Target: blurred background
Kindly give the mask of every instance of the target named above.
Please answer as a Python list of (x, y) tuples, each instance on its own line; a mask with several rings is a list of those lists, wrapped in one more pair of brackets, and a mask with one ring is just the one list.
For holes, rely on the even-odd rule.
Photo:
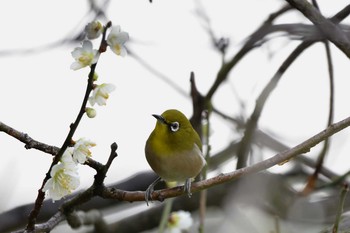
[[(73, 60), (70, 52), (80, 44), (82, 31), (87, 23), (97, 18), (104, 24), (110, 20), (129, 34), (130, 40), (126, 45), (130, 54), (122, 59), (110, 51), (101, 55), (96, 71), (99, 76), (98, 83), (113, 83), (116, 87), (105, 107), (96, 107), (97, 115), (95, 119), (84, 117), (73, 139), (84, 137), (96, 142), (97, 146), (92, 149), (94, 159), (102, 163), (107, 162), (112, 142), (118, 143), (118, 155), (107, 174), (106, 185), (126, 179), (139, 172), (150, 171), (144, 155), (145, 141), (155, 125), (155, 120), (150, 114), (160, 114), (167, 109), (174, 108), (181, 110), (190, 118), (193, 112), (190, 94), (190, 73), (194, 71), (196, 84), (200, 93), (206, 94), (214, 82), (223, 60), (228, 61), (242, 48), (252, 33), (260, 27), (270, 14), (282, 8), (287, 3), (281, 0), (215, 1), (200, 0), (186, 1), (113, 1), (44, 1), (40, 0), (28, 1), (13, 0), (1, 3), (1, 26), (0, 60), (1, 66), (0, 121), (20, 131), (41, 142), (60, 148), (79, 110), (84, 93), (89, 69), (73, 71), (69, 68)], [(309, 48), (290, 66), (267, 101), (258, 124), (259, 130), (287, 148), (296, 145), (327, 127), (329, 111), (329, 74), (324, 43), (316, 43)], [(257, 98), (285, 59), (301, 42), (302, 37), (315, 30), (307, 27), (297, 33), (286, 30), (270, 33), (256, 44), (256, 48), (241, 59), (213, 96), (212, 103), (217, 111), (236, 120), (231, 122), (214, 112), (210, 118), (210, 152), (213, 156), (242, 138), (245, 124), (255, 107)], [(0, 164), (0, 213), (33, 202), (51, 161), (51, 156), (34, 149), (26, 150), (21, 142), (1, 132), (0, 137), (0, 153), (2, 160)], [(349, 59), (332, 44), (330, 44), (334, 73), (334, 123), (350, 115), (348, 104), (349, 94)], [(331, 139), (323, 166), (335, 175), (342, 175), (349, 171), (349, 132), (345, 129)], [(272, 156), (278, 152), (277, 147), (269, 147), (261, 141), (251, 146), (250, 164)], [(318, 4), (323, 15), (330, 18), (348, 4), (347, 0), (330, 1), (318, 0)], [(303, 15), (293, 9), (275, 19), (274, 24), (311, 24)], [(87, 166), (80, 166), (81, 182), (79, 190), (84, 190), (91, 185), (95, 172)], [(235, 170), (237, 159), (233, 155), (213, 171), (209, 176)], [(274, 174), (293, 172), (295, 166), (288, 164), (268, 170)], [(280, 185), (279, 181), (273, 181), (276, 177), (263, 179), (268, 183), (260, 188), (273, 190)], [(314, 162), (322, 149), (322, 144), (311, 150), (307, 158)], [(228, 43), (224, 55), (214, 44), (220, 40)], [(255, 230), (244, 230), (241, 232), (268, 232), (257, 221)], [(240, 212), (242, 207), (235, 206), (230, 201), (225, 208)], [(300, 189), (308, 179), (305, 173), (301, 183), (296, 182), (294, 188)], [(324, 220), (326, 215), (318, 216), (311, 214), (315, 219)], [(341, 24), (349, 25), (350, 19), (346, 18)], [(261, 193), (258, 184), (252, 192)], [(312, 167), (302, 171), (313, 172)], [(319, 229), (325, 227), (315, 222)], [(335, 189), (337, 195), (341, 189)], [(97, 48), (99, 41), (93, 45)]]

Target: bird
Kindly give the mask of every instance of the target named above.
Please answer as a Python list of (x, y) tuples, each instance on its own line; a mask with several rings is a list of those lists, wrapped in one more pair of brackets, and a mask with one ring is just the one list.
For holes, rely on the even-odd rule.
[(199, 174), (206, 163), (202, 153), (202, 145), (200, 137), (184, 114), (178, 110), (174, 109), (170, 109), (165, 111), (160, 115), (155, 114), (151, 115), (157, 119), (156, 124), (154, 129), (151, 133), (146, 142), (145, 151), (146, 160), (152, 169), (159, 177), (149, 186), (145, 192), (145, 198), (147, 205), (149, 200), (151, 199), (151, 194), (154, 190), (154, 186), (161, 180), (168, 182), (175, 182), (180, 183), (184, 182), (184, 192), (191, 198), (191, 181)]

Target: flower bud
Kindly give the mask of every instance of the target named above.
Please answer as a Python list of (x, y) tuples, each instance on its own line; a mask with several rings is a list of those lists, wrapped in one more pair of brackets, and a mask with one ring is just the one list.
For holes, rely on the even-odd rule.
[(97, 81), (98, 79), (98, 74), (95, 72), (94, 71), (93, 77), (93, 81)]
[(94, 118), (95, 117), (97, 113), (95, 109), (88, 107), (87, 107), (85, 111), (86, 111), (87, 116), (90, 118)]

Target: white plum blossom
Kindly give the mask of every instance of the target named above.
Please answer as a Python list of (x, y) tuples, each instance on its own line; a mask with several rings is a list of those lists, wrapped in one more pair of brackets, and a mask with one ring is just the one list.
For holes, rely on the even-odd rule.
[(93, 49), (93, 45), (92, 45), (91, 41), (86, 40), (84, 41), (83, 42), (82, 47), (78, 47), (74, 49), (71, 53), (76, 62), (72, 63), (70, 68), (74, 70), (77, 70), (87, 66), (91, 66), (93, 64), (97, 62), (99, 54), (97, 50)]
[(81, 138), (75, 143), (74, 147), (73, 156), (73, 160), (74, 162), (82, 164), (86, 162), (87, 158), (87, 157), (91, 157), (91, 153), (90, 148), (95, 146), (97, 145), (93, 142), (92, 141)]
[(60, 162), (52, 167), (52, 169), (50, 173), (51, 177), (46, 183), (43, 188), (44, 192), (48, 191), (48, 195), (52, 198), (53, 201), (59, 200), (63, 197), (67, 195), (72, 193), (80, 185), (80, 181), (78, 173), (78, 168), (76, 164), (72, 158), (72, 151), (68, 148), (64, 153), (62, 157)]
[(184, 231), (189, 229), (192, 225), (193, 224), (193, 220), (191, 216), (190, 212), (179, 210), (181, 211), (173, 212), (170, 214), (167, 226), (166, 233), (180, 233)]
[(102, 33), (103, 32), (103, 28), (102, 24), (98, 21), (94, 21), (92, 22), (87, 24), (85, 28), (86, 35), (88, 39), (95, 39), (99, 37)]
[(92, 96), (89, 97), (89, 102), (93, 107), (96, 102), (99, 106), (106, 105), (106, 101), (109, 97), (109, 93), (110, 93), (115, 90), (115, 86), (112, 84), (103, 83), (103, 84), (95, 86), (95, 87), (93, 90)]
[(69, 147), (68, 147), (62, 156), (60, 160), (60, 162), (66, 164), (69, 168), (72, 165), (76, 165), (73, 160), (72, 157), (74, 149), (75, 148)]
[(127, 51), (124, 45), (129, 38), (129, 36), (127, 32), (121, 31), (121, 28), (118, 24), (117, 26), (113, 26), (107, 38), (107, 43), (115, 54), (122, 56), (123, 56), (127, 55)]

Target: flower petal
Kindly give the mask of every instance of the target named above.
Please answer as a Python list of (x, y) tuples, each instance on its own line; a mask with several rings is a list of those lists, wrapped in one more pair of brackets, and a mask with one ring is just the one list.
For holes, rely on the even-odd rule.
[(77, 70), (83, 67), (80, 63), (76, 62), (75, 62), (71, 64), (70, 69), (75, 70)]
[(93, 64), (97, 62), (99, 55), (98, 51), (93, 49), (93, 45), (92, 45), (91, 41), (85, 40), (80, 48), (75, 48), (71, 53), (72, 57), (76, 60), (75, 61), (71, 66), (70, 68), (74, 70), (76, 70), (87, 66), (91, 66)]
[(84, 40), (82, 46), (83, 50), (88, 51), (92, 51), (93, 47), (92, 42), (88, 40)]

